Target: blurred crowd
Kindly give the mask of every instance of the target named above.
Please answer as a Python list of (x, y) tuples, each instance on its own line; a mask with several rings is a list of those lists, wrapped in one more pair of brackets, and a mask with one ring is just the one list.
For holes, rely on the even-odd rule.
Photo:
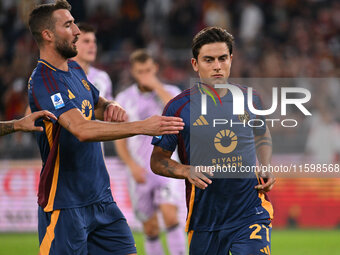
[[(190, 65), (191, 51), (191, 42), (193, 35), (206, 26), (218, 26), (226, 28), (235, 38), (231, 78), (261, 78), (340, 77), (340, 2), (335, 0), (163, 0), (69, 0), (75, 20), (88, 22), (96, 27), (99, 52), (95, 65), (107, 71), (113, 82), (113, 96), (132, 82), (129, 72), (128, 56), (134, 49), (143, 47), (150, 50), (160, 65), (160, 78), (165, 82), (175, 84), (183, 89), (190, 86), (190, 78), (196, 77)], [(0, 0), (0, 119), (7, 120), (23, 116), (27, 103), (27, 81), (38, 60), (38, 49), (27, 28), (28, 14), (35, 4), (51, 2), (35, 0)], [(312, 90), (319, 97), (311, 107), (313, 111), (328, 111), (336, 125), (340, 120), (339, 102), (340, 88), (339, 79), (333, 79), (329, 84), (321, 84), (314, 86), (301, 82), (296, 84)], [(29, 144), (31, 140), (22, 134), (17, 136), (15, 143)], [(260, 92), (265, 96), (271, 94), (271, 85), (260, 87)], [(13, 143), (13, 138), (10, 143), (0, 142), (0, 150), (4, 156), (3, 149)], [(301, 134), (295, 132), (295, 136), (289, 133), (284, 135), (294, 140), (297, 135), (305, 134), (308, 130), (304, 130)], [(304, 148), (302, 140), (300, 150)]]

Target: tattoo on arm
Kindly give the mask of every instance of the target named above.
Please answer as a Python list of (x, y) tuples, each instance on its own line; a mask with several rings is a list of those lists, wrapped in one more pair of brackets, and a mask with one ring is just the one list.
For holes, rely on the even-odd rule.
[(162, 166), (162, 168), (160, 170), (161, 174), (163, 175), (163, 174), (170, 177), (177, 177), (175, 173), (173, 173), (177, 170), (176, 169), (173, 165), (172, 167), (170, 163), (168, 160), (161, 160), (160, 163)]
[(6, 135), (14, 132), (14, 123), (12, 122), (0, 122), (0, 136)]
[(256, 149), (257, 149), (262, 146), (266, 145), (272, 147), (272, 139), (268, 137), (264, 137), (260, 138), (256, 140), (255, 141), (255, 145)]

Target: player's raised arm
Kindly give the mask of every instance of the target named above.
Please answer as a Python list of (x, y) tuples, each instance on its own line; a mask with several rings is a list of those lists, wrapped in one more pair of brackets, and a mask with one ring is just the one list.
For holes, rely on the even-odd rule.
[(22, 131), (26, 132), (35, 131), (43, 131), (42, 127), (39, 127), (35, 126), (35, 120), (39, 119), (40, 118), (55, 119), (56, 121), (56, 117), (53, 114), (48, 111), (40, 111), (30, 114), (25, 117), (18, 120), (16, 120), (0, 122), (0, 136), (6, 135), (17, 131)]
[[(254, 139), (255, 141), (256, 153), (260, 166), (267, 166), (271, 163), (272, 153), (272, 140), (270, 132), (268, 127), (266, 127), (266, 132), (262, 135), (255, 135)], [(259, 180), (261, 183), (254, 188), (259, 189), (257, 190), (262, 191), (266, 192), (271, 190), (276, 180), (275, 179), (272, 173), (268, 172), (259, 172)]]
[(109, 123), (100, 121), (86, 120), (79, 110), (74, 108), (60, 115), (58, 122), (81, 141), (105, 141), (118, 139), (140, 134), (154, 136), (166, 134), (176, 134), (183, 129), (184, 124), (181, 118), (160, 116), (153, 116), (147, 119), (140, 121), (125, 123)]
[(193, 184), (200, 189), (204, 189), (213, 182), (208, 178), (201, 172), (196, 172), (193, 166), (181, 164), (171, 159), (172, 152), (164, 149), (158, 146), (154, 146), (153, 152), (152, 153), (150, 162), (152, 171), (156, 174), (161, 175), (166, 177), (170, 177), (180, 179), (188, 179), (189, 182)]

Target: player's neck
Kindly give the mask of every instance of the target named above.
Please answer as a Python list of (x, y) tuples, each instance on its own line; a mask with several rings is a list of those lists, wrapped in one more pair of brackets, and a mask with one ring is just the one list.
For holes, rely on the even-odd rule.
[(54, 51), (54, 50), (49, 49), (45, 48), (47, 49), (41, 49), (40, 52), (40, 59), (42, 59), (46, 61), (50, 64), (59, 69), (63, 71), (68, 71), (68, 62), (67, 64), (68, 59), (66, 59), (59, 54)]
[(217, 88), (215, 89), (217, 93), (220, 97), (226, 96), (225, 95), (227, 94), (228, 90), (229, 89), (223, 88)]

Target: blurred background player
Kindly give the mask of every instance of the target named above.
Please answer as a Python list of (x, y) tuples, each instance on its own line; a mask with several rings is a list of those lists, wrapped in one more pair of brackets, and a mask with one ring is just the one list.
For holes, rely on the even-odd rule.
[[(91, 65), (95, 62), (97, 55), (97, 48), (96, 31), (94, 27), (87, 23), (76, 23), (80, 31), (80, 34), (76, 43), (78, 53), (74, 59), (83, 69), (88, 79), (99, 91), (99, 95), (109, 100), (113, 100), (112, 93), (112, 83), (110, 78), (108, 74), (103, 70), (101, 70)], [(105, 144), (110, 145), (113, 143), (105, 142), (101, 143), (104, 156), (105, 154)]]
[(78, 27), (80, 31), (79, 39), (76, 43), (78, 54), (74, 59), (83, 69), (86, 74), (88, 79), (99, 91), (99, 95), (109, 100), (112, 100), (112, 83), (110, 78), (108, 74), (104, 71), (99, 69), (92, 66), (96, 58), (97, 54), (97, 43), (96, 38), (95, 31), (94, 27), (89, 24), (85, 23), (77, 23)]
[[(185, 253), (185, 239), (183, 229), (180, 227), (177, 215), (178, 209), (178, 198), (175, 193), (178, 193), (178, 182), (153, 174), (150, 168), (150, 158), (152, 150), (150, 143), (153, 138), (146, 136), (141, 136), (134, 138), (123, 139), (115, 141), (117, 153), (129, 168), (131, 173), (129, 183), (130, 195), (136, 217), (143, 223), (143, 230), (146, 237), (145, 248), (148, 255), (159, 255), (164, 254), (162, 246), (159, 237), (160, 229), (156, 213), (160, 210), (167, 230), (167, 239), (169, 250), (172, 255), (179, 255)], [(163, 84), (157, 77), (158, 67), (153, 58), (144, 49), (140, 49), (133, 52), (130, 57), (131, 73), (136, 82), (128, 88), (118, 94), (116, 100), (126, 109), (129, 121), (136, 121), (144, 119), (155, 114), (160, 114), (165, 104), (181, 91), (175, 86)]]
[(49, 119), (51, 118), (56, 120), (56, 117), (51, 113), (47, 111), (39, 111), (34, 113), (33, 113), (18, 120), (6, 121), (0, 121), (0, 136), (6, 135), (17, 131), (22, 131), (27, 132), (32, 131), (30, 132), (37, 131), (43, 131), (42, 127), (35, 126), (35, 121), (40, 118), (44, 118)]

